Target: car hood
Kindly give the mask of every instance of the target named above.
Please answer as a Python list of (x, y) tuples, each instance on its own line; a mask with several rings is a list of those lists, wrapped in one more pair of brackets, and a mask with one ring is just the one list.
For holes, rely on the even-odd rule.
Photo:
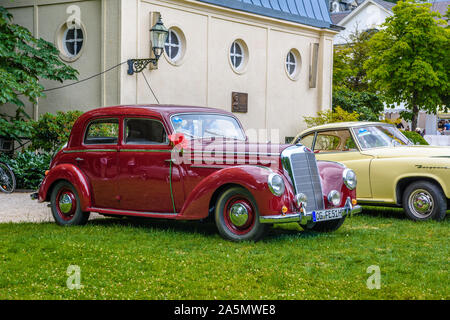
[(188, 145), (192, 151), (197, 152), (201, 151), (204, 152), (215, 152), (238, 153), (248, 153), (261, 155), (265, 155), (269, 154), (274, 155), (279, 155), (285, 149), (292, 145), (285, 144), (263, 143), (251, 143), (242, 141), (238, 141), (217, 139), (200, 139), (188, 141)]
[(362, 151), (363, 154), (372, 156), (378, 158), (409, 158), (407, 157), (418, 158), (430, 157), (449, 158), (450, 160), (450, 147), (428, 146), (403, 146), (405, 147), (398, 146), (400, 147), (378, 148), (370, 149)]

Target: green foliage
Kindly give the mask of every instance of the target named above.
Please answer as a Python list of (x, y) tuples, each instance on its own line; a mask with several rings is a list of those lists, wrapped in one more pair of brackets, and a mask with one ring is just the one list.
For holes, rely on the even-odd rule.
[(345, 122), (358, 121), (360, 116), (357, 112), (348, 112), (339, 107), (337, 107), (333, 110), (320, 111), (316, 117), (304, 117), (304, 120), (308, 128), (324, 124), (338, 122)]
[(9, 121), (0, 117), (0, 136), (11, 138), (15, 140), (20, 140), (20, 138), (27, 138), (31, 136), (32, 126), (32, 122), (23, 120), (13, 120)]
[(24, 104), (19, 95), (24, 95), (30, 102), (35, 103), (37, 98), (43, 96), (43, 86), (39, 83), (39, 79), (47, 79), (62, 82), (65, 80), (76, 80), (78, 72), (71, 67), (63, 63), (59, 58), (59, 50), (51, 43), (42, 39), (38, 39), (34, 38), (30, 31), (23, 27), (16, 24), (12, 23), (12, 16), (5, 8), (0, 6), (0, 104), (12, 103), (18, 106), (24, 106)]
[(384, 108), (383, 103), (380, 98), (377, 94), (365, 91), (360, 92), (358, 91), (351, 91), (347, 89), (343, 89), (334, 91), (333, 96), (333, 107), (340, 107), (344, 110), (350, 113), (355, 112), (359, 114), (359, 120), (364, 121), (379, 121), (379, 115), (383, 112)]
[(405, 102), (407, 109), (412, 116), (412, 131), (417, 127), (417, 119), (420, 108), (429, 113), (436, 113), (439, 107), (445, 104), (450, 90), (449, 80), (450, 62), (450, 56), (448, 52), (450, 45), (450, 30), (439, 26), (446, 22), (434, 19), (440, 17), (438, 13), (430, 12), (430, 4), (416, 3), (410, 0), (400, 1), (393, 9), (394, 15), (387, 18), (381, 30), (372, 37), (369, 42), (370, 52), (369, 59), (364, 63), (372, 88), (379, 91), (390, 105), (400, 101)]
[(334, 51), (333, 82), (333, 88), (336, 90), (343, 90), (345, 89), (353, 91), (365, 92), (369, 90), (369, 83), (364, 65), (364, 62), (369, 58), (369, 41), (375, 32), (369, 30), (367, 31), (356, 31), (349, 35), (348, 43), (345, 45), (335, 46)]
[(369, 31), (363, 32), (357, 31), (349, 36), (348, 44), (334, 47), (333, 84), (333, 108), (338, 106), (349, 112), (357, 112), (360, 116), (360, 120), (377, 121), (384, 108), (382, 97), (377, 93), (370, 91), (369, 81), (364, 66), (364, 62), (368, 59), (369, 53), (369, 41), (375, 32)]
[(36, 189), (44, 177), (45, 172), (49, 167), (52, 158), (50, 154), (46, 153), (37, 153), (30, 151), (24, 151), (16, 154), (14, 158), (11, 158), (3, 154), (0, 154), (0, 161), (9, 164), (15, 175), (18, 189)]
[(427, 141), (418, 133), (414, 131), (402, 131), (402, 132), (409, 140), (415, 144), (424, 145), (429, 145)]
[(72, 127), (74, 123), (82, 113), (81, 111), (73, 111), (63, 112), (59, 111), (56, 115), (48, 113), (41, 115), (39, 121), (32, 123), (31, 148), (36, 150), (41, 149), (49, 152), (53, 152), (60, 146), (68, 141)]

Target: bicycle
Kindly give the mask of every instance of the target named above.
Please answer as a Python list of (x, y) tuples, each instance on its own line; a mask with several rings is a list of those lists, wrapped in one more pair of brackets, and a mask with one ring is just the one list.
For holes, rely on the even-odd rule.
[(0, 191), (7, 193), (13, 193), (16, 187), (16, 179), (14, 174), (12, 170), (9, 166), (9, 165), (3, 162), (0, 162)]

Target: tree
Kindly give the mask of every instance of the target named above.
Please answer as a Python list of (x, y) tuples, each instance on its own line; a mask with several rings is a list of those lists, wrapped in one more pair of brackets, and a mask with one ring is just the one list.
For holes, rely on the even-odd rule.
[(381, 92), (389, 104), (405, 102), (409, 117), (412, 121), (412, 130), (416, 129), (419, 110), (423, 110), (429, 113), (435, 113), (441, 108), (448, 109), (444, 104), (448, 96), (450, 59), (448, 54), (450, 41), (449, 30), (442, 27), (445, 21), (436, 19), (441, 15), (430, 11), (430, 3), (417, 3), (412, 0), (399, 1), (393, 9), (394, 15), (387, 18), (381, 30), (369, 40), (370, 55), (364, 66), (367, 70), (367, 74), (371, 81), (371, 87)]
[(369, 47), (368, 42), (375, 32), (370, 30), (364, 31), (356, 31), (350, 35), (347, 44), (339, 46), (335, 46), (334, 53), (333, 80), (333, 108), (340, 107), (348, 112), (357, 112), (360, 116), (360, 120), (377, 121), (379, 115), (384, 109), (382, 98), (379, 94), (370, 91), (369, 81), (364, 66), (364, 62), (368, 59), (369, 53)]
[(59, 51), (52, 43), (48, 42), (41, 38), (39, 39), (34, 38), (29, 30), (12, 22), (12, 16), (5, 8), (0, 6), (0, 104), (11, 103), (18, 106), (19, 114), (23, 111), (24, 104), (22, 100), (22, 96), (31, 102), (36, 103), (38, 97), (44, 96), (44, 87), (39, 83), (39, 79), (47, 79), (62, 82), (65, 80), (76, 80), (78, 72), (71, 67), (64, 64), (59, 58)]

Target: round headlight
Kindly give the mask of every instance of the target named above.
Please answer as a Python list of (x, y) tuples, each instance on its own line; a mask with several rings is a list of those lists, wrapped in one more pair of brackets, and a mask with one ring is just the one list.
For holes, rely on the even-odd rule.
[(345, 169), (343, 173), (343, 180), (348, 189), (352, 190), (356, 188), (357, 184), (357, 179), (356, 175), (354, 171), (350, 169)]
[(341, 200), (341, 196), (339, 192), (335, 190), (332, 190), (328, 195), (328, 199), (329, 203), (330, 203), (334, 206), (338, 206), (340, 204)]
[(284, 181), (282, 177), (278, 174), (273, 173), (269, 175), (268, 180), (268, 184), (269, 188), (273, 194), (277, 196), (281, 196), (284, 193), (285, 189)]

